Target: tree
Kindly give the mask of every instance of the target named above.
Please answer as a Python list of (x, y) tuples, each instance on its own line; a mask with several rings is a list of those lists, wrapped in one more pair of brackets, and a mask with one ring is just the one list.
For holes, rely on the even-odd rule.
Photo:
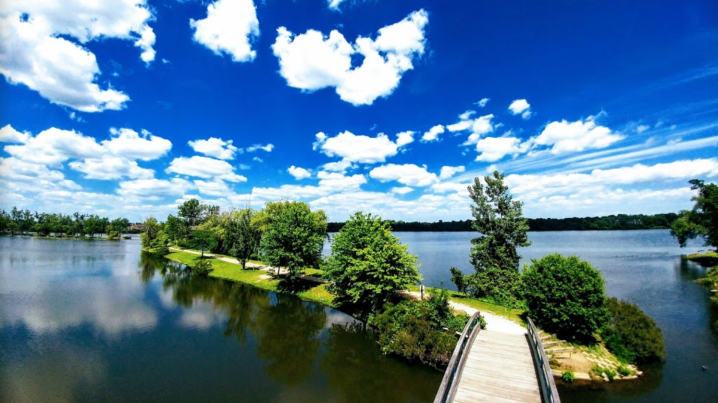
[(201, 258), (204, 258), (204, 249), (211, 250), (216, 247), (217, 243), (217, 239), (212, 231), (206, 230), (197, 230), (192, 233), (192, 243), (195, 248), (201, 249)]
[(246, 208), (232, 213), (231, 218), (224, 224), (227, 226), (226, 230), (227, 246), (231, 255), (238, 259), (242, 266), (242, 269), (246, 269), (246, 263), (257, 250), (260, 244), (262, 234), (259, 226), (259, 222), (255, 219), (256, 213), (252, 208)]
[(605, 304), (611, 317), (602, 332), (602, 337), (607, 347), (620, 359), (628, 362), (639, 363), (660, 360), (666, 353), (661, 330), (652, 319), (634, 304), (608, 297)]
[(523, 272), (524, 294), (530, 316), (542, 329), (550, 333), (555, 333), (562, 339), (585, 342), (591, 341), (593, 336), (608, 320), (608, 314), (605, 307), (604, 281), (600, 273), (588, 263), (575, 256), (565, 257), (559, 254), (552, 254), (535, 261)]
[(144, 230), (141, 236), (141, 240), (142, 246), (146, 248), (151, 247), (152, 242), (157, 236), (161, 228), (160, 224), (157, 221), (154, 217), (150, 216), (145, 220), (143, 224)]
[(324, 265), (325, 277), (331, 281), (329, 290), (336, 295), (335, 302), (357, 311), (364, 317), (373, 312), (379, 311), (396, 292), (421, 280), (416, 263), (417, 257), (409, 253), (407, 246), (402, 244), (392, 233), (388, 223), (382, 221), (381, 217), (356, 212), (333, 239), (331, 255)]
[(301, 269), (308, 267), (316, 266), (321, 259), (321, 254), (326, 233), (327, 219), (323, 211), (312, 212), (306, 203), (293, 201), (267, 202), (266, 211), (257, 222), (265, 230), (260, 245), (264, 262), (277, 268), (286, 267), (292, 277)]
[(470, 197), (476, 205), (471, 207), (473, 219), (472, 228), (482, 235), (471, 240), (472, 246), (470, 254), (471, 262), (475, 269), (475, 273), (464, 278), (452, 272), (454, 279), (467, 282), (472, 293), (479, 297), (489, 297), (498, 302), (514, 301), (518, 293), (520, 255), (517, 252), (517, 248), (531, 245), (527, 238), (528, 220), (522, 216), (522, 202), (514, 201), (503, 181), (505, 174), (494, 171), (493, 176), (484, 177), (486, 188), (477, 176), (474, 180), (474, 184), (468, 187)]
[(677, 239), (681, 247), (685, 247), (687, 240), (702, 237), (706, 245), (715, 248), (718, 252), (718, 185), (711, 183), (706, 184), (703, 180), (694, 179), (689, 181), (692, 190), (698, 190), (698, 196), (691, 198), (695, 203), (693, 209), (689, 211), (682, 211), (680, 216), (671, 226), (671, 235)]

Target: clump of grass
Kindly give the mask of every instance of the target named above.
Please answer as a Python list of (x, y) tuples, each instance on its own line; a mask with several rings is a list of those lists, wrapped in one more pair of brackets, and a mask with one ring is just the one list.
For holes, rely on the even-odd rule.
[(568, 383), (573, 383), (575, 380), (575, 373), (572, 371), (568, 370), (562, 372), (562, 377), (561, 375), (562, 380)]

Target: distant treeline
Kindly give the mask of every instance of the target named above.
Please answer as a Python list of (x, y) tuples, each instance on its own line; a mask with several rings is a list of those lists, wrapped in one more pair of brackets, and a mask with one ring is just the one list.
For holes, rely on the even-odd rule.
[(20, 234), (25, 235), (31, 233), (37, 236), (72, 237), (93, 237), (97, 234), (106, 235), (110, 239), (119, 239), (122, 233), (127, 233), (131, 224), (126, 218), (119, 218), (112, 220), (98, 215), (77, 213), (65, 215), (64, 214), (31, 212), (30, 210), (24, 210), (13, 207), (11, 211), (0, 210), (0, 234), (7, 234), (11, 235)]
[[(650, 229), (667, 229), (679, 215), (674, 213), (645, 215), (629, 215), (623, 214), (600, 217), (580, 217), (558, 219), (546, 218), (528, 219), (530, 231), (565, 231), (588, 230), (627, 230)], [(425, 222), (409, 222), (388, 220), (394, 232), (450, 232), (473, 231), (471, 224), (472, 220), (446, 221), (440, 221), (431, 223)], [(330, 222), (327, 227), (328, 232), (337, 232), (343, 227), (344, 223)]]

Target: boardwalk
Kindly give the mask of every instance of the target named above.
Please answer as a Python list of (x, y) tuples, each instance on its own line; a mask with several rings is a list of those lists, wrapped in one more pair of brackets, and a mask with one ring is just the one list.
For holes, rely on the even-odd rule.
[(521, 402), (541, 402), (541, 398), (534, 364), (528, 342), (525, 334), (513, 334), (497, 331), (483, 330), (478, 335), (470, 349), (461, 375), (455, 397), (453, 401), (458, 403), (479, 402), (494, 402), (498, 403)]

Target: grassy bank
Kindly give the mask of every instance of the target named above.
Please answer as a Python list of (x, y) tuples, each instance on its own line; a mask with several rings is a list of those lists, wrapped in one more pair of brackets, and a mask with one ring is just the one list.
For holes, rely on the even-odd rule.
[[(275, 292), (285, 292), (281, 289), (280, 280), (269, 276), (267, 272), (262, 270), (242, 270), (241, 265), (227, 262), (216, 259), (209, 259), (212, 264), (213, 270), (209, 276), (213, 277), (248, 284), (256, 287)], [(335, 307), (333, 300), (333, 295), (328, 292), (325, 284), (316, 285), (315, 283), (305, 282), (299, 292), (293, 293), (304, 300), (315, 302), (332, 307)], [(199, 256), (191, 253), (183, 252), (172, 252), (164, 257), (189, 266), (193, 266), (198, 261)], [(312, 269), (314, 275), (321, 271)]]
[(709, 267), (713, 267), (718, 266), (718, 252), (711, 251), (709, 252), (692, 254), (688, 255), (682, 255), (683, 259), (695, 262), (704, 266)]

